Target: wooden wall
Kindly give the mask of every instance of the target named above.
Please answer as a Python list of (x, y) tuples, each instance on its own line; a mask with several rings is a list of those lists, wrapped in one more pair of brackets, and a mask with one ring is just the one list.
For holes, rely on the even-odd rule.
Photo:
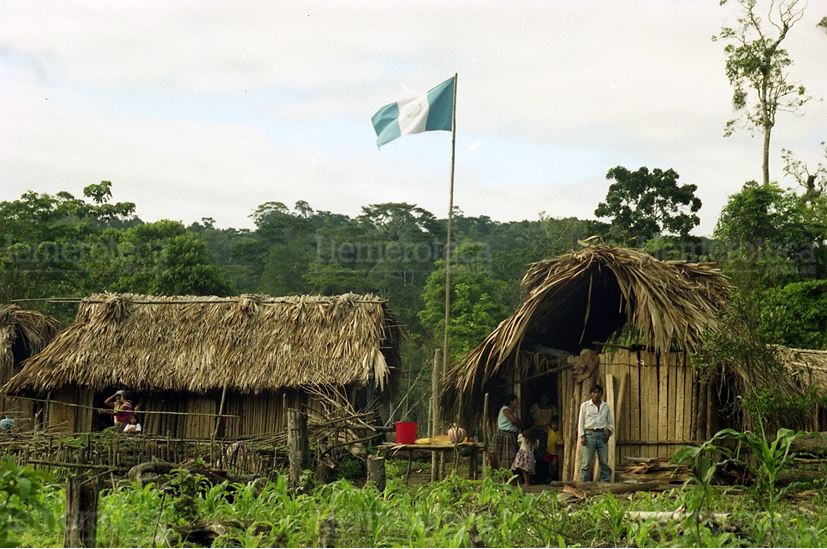
[[(146, 395), (140, 399), (144, 410), (163, 412), (175, 412), (168, 414), (145, 414), (141, 417), (143, 430), (148, 434), (190, 439), (203, 439), (212, 437), (216, 429), (216, 416), (219, 412), (221, 397), (220, 391), (204, 395), (176, 394), (170, 393)], [(225, 417), (218, 423), (218, 437), (228, 439), (259, 436), (281, 432), (286, 429), (285, 402), (288, 407), (295, 407), (299, 405), (301, 396), (297, 390), (289, 390), (256, 394), (243, 394), (230, 391), (225, 396), (223, 414), (235, 417)]]
[(90, 432), (92, 428), (94, 410), (93, 409), (93, 391), (76, 387), (66, 387), (51, 393), (48, 398), (47, 425), (50, 429), (59, 430), (65, 430), (69, 432)]
[[(14, 418), (16, 430), (30, 430), (34, 428), (35, 414), (36, 409), (39, 409), (33, 401), (17, 398), (0, 394), (0, 420), (7, 414)], [(15, 359), (12, 344), (16, 335), (14, 326), (8, 325), (0, 329), (0, 388), (15, 375)]]
[[(670, 458), (681, 445), (696, 443), (710, 437), (716, 429), (714, 395), (709, 385), (700, 383), (686, 359), (685, 353), (676, 352), (665, 355), (644, 351), (617, 350), (599, 355), (599, 365), (589, 378), (579, 383), (575, 381), (571, 369), (559, 373), (561, 425), (564, 445), (563, 464), (564, 480), (579, 479), (579, 445), (577, 439), (577, 424), (580, 404), (589, 398), (591, 384), (599, 383), (605, 387), (604, 401), (612, 403), (615, 421), (614, 452), (616, 465), (626, 464), (631, 456)], [(613, 394), (609, 394), (609, 385), (613, 385)]]

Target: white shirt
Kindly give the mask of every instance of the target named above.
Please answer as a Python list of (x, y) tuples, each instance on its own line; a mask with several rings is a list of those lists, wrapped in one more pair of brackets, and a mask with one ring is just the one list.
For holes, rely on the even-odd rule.
[(599, 408), (589, 399), (581, 404), (578, 423), (578, 437), (584, 436), (586, 429), (604, 429), (613, 433), (614, 429), (613, 423), (613, 416), (609, 405), (603, 401), (600, 402)]

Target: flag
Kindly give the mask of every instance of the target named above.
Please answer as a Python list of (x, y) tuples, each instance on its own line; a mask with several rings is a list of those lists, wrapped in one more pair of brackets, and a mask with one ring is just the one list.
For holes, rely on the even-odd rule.
[(377, 137), (377, 146), (380, 147), (406, 134), (438, 130), (451, 131), (453, 122), (453, 99), (455, 79), (452, 77), (429, 91), (423, 96), (401, 100), (383, 107), (373, 115), (372, 121)]

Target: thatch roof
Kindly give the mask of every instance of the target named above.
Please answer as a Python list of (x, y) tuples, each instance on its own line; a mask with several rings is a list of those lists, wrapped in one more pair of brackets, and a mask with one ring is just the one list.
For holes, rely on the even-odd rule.
[(827, 395), (827, 351), (821, 350), (802, 349), (779, 346), (773, 346), (780, 361), (798, 386), (805, 388), (814, 388), (823, 395)]
[(584, 245), (583, 249), (530, 265), (522, 283), (524, 297), (522, 305), (472, 351), (466, 361), (452, 370), (448, 381), (457, 391), (445, 393), (444, 406), (456, 411), (457, 399), (477, 402), (490, 380), (514, 367), (521, 353), (540, 345), (577, 354), (581, 349), (593, 347), (596, 342), (605, 342), (622, 330), (634, 333), (637, 339), (661, 351), (667, 351), (674, 347), (692, 350), (700, 343), (705, 327), (715, 322), (716, 312), (727, 302), (731, 286), (713, 263), (691, 263), (679, 261), (661, 261), (641, 251), (600, 245)]
[(299, 296), (277, 298), (247, 295), (234, 298), (176, 296), (162, 297), (125, 294), (99, 294), (81, 301), (74, 323), (59, 334), (41, 353), (26, 362), (22, 371), (3, 390), (9, 393), (28, 390), (45, 392), (69, 384), (100, 390), (115, 386), (141, 391), (183, 391), (201, 393), (224, 388), (241, 392), (256, 392), (316, 384), (375, 386), (384, 390), (399, 363), (401, 331), (385, 300), (369, 295), (362, 296), (350, 294), (335, 297)]
[(4, 381), (11, 376), (15, 363), (41, 351), (57, 332), (58, 326), (57, 320), (35, 311), (24, 310), (14, 305), (0, 305), (0, 381)]

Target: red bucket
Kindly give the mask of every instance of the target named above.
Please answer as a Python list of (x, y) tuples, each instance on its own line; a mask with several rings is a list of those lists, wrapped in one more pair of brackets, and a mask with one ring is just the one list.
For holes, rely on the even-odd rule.
[(414, 444), (416, 440), (417, 430), (417, 426), (416, 422), (396, 422), (395, 426), (396, 444)]

